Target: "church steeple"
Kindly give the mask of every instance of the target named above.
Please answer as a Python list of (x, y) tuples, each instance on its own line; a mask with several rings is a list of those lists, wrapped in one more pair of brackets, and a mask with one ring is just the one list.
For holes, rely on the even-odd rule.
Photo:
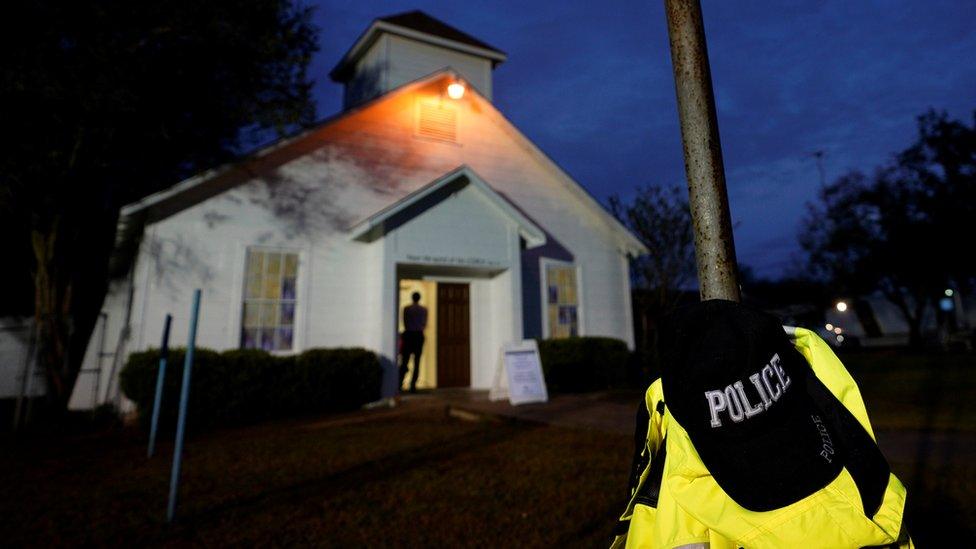
[(420, 11), (411, 11), (374, 20), (330, 73), (332, 80), (345, 84), (344, 107), (349, 108), (404, 84), (450, 66), (482, 95), (490, 100), (492, 95), (492, 70), (507, 59), (505, 53)]

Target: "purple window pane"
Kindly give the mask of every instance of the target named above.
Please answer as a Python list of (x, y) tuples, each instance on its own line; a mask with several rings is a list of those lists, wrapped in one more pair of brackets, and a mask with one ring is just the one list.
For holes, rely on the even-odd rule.
[(576, 324), (577, 317), (576, 314), (576, 306), (560, 306), (559, 311), (559, 324)]
[(558, 285), (548, 285), (548, 297), (549, 303), (555, 304), (558, 303)]
[(293, 277), (287, 277), (282, 279), (282, 284), (281, 299), (295, 299), (296, 295), (296, 279)]
[(277, 348), (280, 350), (290, 350), (293, 345), (293, 328), (289, 327), (283, 327), (278, 329), (278, 344)]
[(255, 329), (243, 329), (242, 332), (242, 342), (241, 344), (242, 348), (249, 349), (258, 348), (258, 334), (259, 330)]
[(274, 329), (260, 329), (261, 335), (261, 349), (268, 351), (274, 350)]
[(283, 302), (280, 309), (281, 313), (280, 324), (289, 326), (294, 324), (295, 308), (295, 303)]

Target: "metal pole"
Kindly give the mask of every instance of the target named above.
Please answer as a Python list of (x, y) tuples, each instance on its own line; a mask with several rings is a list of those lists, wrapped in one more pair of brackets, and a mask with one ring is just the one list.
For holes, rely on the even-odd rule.
[(185, 356), (181, 393), (173, 462), (171, 475), (169, 497), (167, 512), (167, 522), (172, 522), (175, 514), (181, 468), (181, 463), (191, 376), (200, 299), (201, 291), (197, 288), (194, 293), (188, 340)]
[(736, 261), (717, 120), (701, 9), (699, 0), (665, 0), (671, 51), (689, 192), (689, 200), (695, 235), (696, 257), (700, 287), (700, 296), (703, 301), (713, 299), (740, 300)]
[(151, 425), (149, 442), (148, 446), (147, 457), (151, 458), (154, 454), (162, 396), (168, 356), (168, 341), (172, 317), (169, 313), (165, 318), (163, 335), (160, 350), (160, 356), (155, 393), (154, 404), (151, 420)]

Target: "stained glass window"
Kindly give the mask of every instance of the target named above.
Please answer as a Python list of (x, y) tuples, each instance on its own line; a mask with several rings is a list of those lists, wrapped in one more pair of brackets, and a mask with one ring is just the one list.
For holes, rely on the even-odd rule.
[(261, 349), (272, 351), (293, 349), (296, 309), (296, 287), (298, 263), (298, 254), (255, 248), (248, 248), (245, 269), (245, 289), (244, 293), (241, 336), (241, 347)]
[(548, 265), (546, 269), (547, 303), (549, 338), (563, 338), (579, 336), (577, 283), (576, 276), (576, 268), (571, 266)]

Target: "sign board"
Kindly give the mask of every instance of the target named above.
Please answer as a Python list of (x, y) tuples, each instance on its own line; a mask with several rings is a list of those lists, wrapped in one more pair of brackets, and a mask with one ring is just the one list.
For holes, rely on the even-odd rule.
[(489, 395), (490, 400), (501, 400), (506, 398), (514, 405), (537, 402), (548, 402), (548, 394), (542, 370), (537, 344), (535, 340), (523, 340), (523, 341), (504, 345), (501, 350), (499, 362), (492, 388)]

